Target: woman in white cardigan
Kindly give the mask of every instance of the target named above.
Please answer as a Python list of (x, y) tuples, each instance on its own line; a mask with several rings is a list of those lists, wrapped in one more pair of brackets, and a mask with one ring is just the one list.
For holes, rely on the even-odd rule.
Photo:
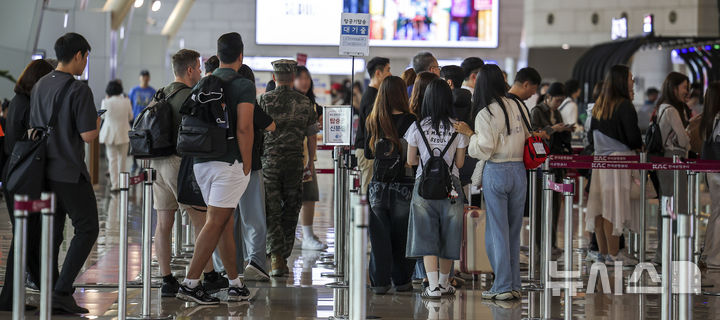
[(119, 190), (119, 182), (118, 177), (120, 172), (126, 171), (126, 161), (129, 143), (128, 131), (130, 130), (130, 123), (133, 119), (132, 105), (129, 99), (123, 95), (123, 88), (121, 83), (117, 80), (113, 80), (108, 83), (106, 90), (107, 97), (101, 101), (101, 110), (108, 110), (102, 115), (103, 121), (98, 140), (106, 146), (106, 154), (108, 161), (108, 168), (110, 175), (111, 191), (115, 191)]

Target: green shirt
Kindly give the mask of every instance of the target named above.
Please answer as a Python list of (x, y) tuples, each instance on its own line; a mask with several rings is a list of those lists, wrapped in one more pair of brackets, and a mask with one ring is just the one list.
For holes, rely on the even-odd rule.
[[(232, 136), (235, 136), (237, 125), (237, 106), (241, 103), (246, 103), (255, 104), (255, 85), (249, 80), (241, 78), (236, 78), (229, 84), (228, 89), (225, 93), (226, 105), (228, 117), (229, 129)], [(221, 161), (233, 164), (235, 161), (242, 162), (242, 159), (237, 140), (237, 138), (228, 141), (228, 145), (227, 152), (222, 156), (211, 158), (195, 158), (193, 162), (199, 163), (211, 161)], [(224, 80), (227, 80), (237, 74), (237, 71), (229, 68), (218, 68), (212, 74)]]

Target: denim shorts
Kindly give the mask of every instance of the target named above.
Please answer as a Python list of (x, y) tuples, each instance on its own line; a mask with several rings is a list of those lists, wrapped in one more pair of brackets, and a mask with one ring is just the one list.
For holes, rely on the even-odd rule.
[(464, 197), (458, 177), (453, 176), (453, 183), (460, 196), (452, 203), (450, 199), (436, 200), (428, 200), (421, 197), (418, 193), (420, 179), (416, 180), (410, 207), (410, 215), (408, 227), (408, 239), (406, 249), (406, 255), (410, 258), (417, 258), (425, 256), (437, 256), (444, 259), (453, 260), (458, 260), (460, 256), (462, 236), (462, 222), (464, 206)]

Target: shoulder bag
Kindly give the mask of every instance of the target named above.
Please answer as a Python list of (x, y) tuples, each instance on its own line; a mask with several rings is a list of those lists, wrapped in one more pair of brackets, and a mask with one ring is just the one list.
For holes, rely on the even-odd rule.
[(75, 80), (70, 78), (61, 90), (57, 98), (53, 103), (53, 109), (51, 117), (46, 127), (39, 127), (28, 130), (25, 134), (15, 145), (8, 161), (4, 174), (5, 188), (11, 194), (18, 194), (27, 195), (33, 198), (39, 198), (40, 194), (44, 189), (45, 185), (48, 137), (53, 133), (57, 120), (57, 114), (63, 102), (69, 88)]

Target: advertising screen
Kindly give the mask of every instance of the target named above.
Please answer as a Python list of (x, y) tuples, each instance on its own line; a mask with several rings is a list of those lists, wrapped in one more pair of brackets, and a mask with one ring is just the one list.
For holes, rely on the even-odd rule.
[(371, 14), (370, 33), (370, 46), (411, 47), (444, 47), (493, 48), (498, 46), (498, 0), (256, 0), (256, 40), (258, 44), (285, 45), (320, 45), (333, 46), (338, 45), (340, 34), (340, 16), (341, 12), (358, 13), (367, 13)]

